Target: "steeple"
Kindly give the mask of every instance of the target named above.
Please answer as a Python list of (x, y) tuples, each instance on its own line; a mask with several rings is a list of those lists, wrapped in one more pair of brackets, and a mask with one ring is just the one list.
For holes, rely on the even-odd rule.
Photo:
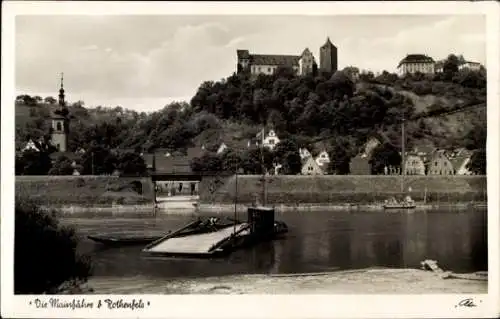
[(63, 83), (64, 79), (63, 77), (63, 73), (61, 73), (61, 80), (59, 94), (59, 105), (60, 109), (66, 108), (64, 107), (66, 106), (65, 99), (65, 93)]
[(330, 40), (329, 36), (328, 35), (325, 43), (322, 47), (323, 48), (329, 47), (333, 47), (334, 46)]

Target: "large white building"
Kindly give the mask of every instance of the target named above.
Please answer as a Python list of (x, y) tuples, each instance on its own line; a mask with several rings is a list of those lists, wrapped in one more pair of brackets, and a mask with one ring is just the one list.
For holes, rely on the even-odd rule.
[(409, 74), (407, 73), (413, 74), (418, 72), (425, 74), (435, 74), (435, 62), (432, 57), (426, 55), (420, 54), (408, 54), (405, 58), (401, 60), (397, 68), (400, 75)]

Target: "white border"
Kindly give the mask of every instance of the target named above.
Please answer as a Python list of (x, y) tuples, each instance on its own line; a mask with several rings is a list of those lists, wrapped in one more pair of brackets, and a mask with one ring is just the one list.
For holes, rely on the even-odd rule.
[[(2, 19), (2, 88), (1, 200), (2, 209), (1, 238), (1, 317), (107, 318), (167, 317), (178, 318), (198, 317), (231, 318), (235, 317), (254, 318), (278, 317), (282, 318), (379, 317), (496, 317), (499, 313), (498, 238), (499, 222), (499, 173), (496, 167), (500, 163), (498, 150), (499, 94), (499, 5), (494, 2), (333, 2), (230, 3), (214, 2), (210, 3), (196, 2), (173, 3), (141, 2), (3, 2)], [(12, 106), (15, 99), (14, 60), (15, 14), (75, 14), (104, 14), (108, 15), (139, 14), (265, 14), (269, 15), (286, 14), (331, 15), (370, 14), (485, 14), (487, 18), (488, 123), (487, 160), (489, 210), (488, 221), (489, 273), (488, 295), (473, 296), (477, 301), (482, 300), (478, 307), (457, 309), (453, 306), (468, 295), (333, 295), (303, 296), (299, 295), (187, 296), (170, 296), (150, 295), (122, 296), (128, 299), (141, 298), (150, 302), (151, 306), (141, 311), (91, 311), (85, 310), (67, 311), (51, 309), (43, 311), (37, 311), (27, 305), (33, 298), (29, 296), (18, 297), (13, 295), (13, 250), (14, 156), (14, 110)], [(110, 296), (82, 296), (88, 301)], [(69, 300), (77, 296), (61, 297)]]

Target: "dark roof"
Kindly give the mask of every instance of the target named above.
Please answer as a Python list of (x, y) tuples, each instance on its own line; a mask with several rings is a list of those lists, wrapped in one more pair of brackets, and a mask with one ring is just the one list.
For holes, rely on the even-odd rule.
[(449, 159), (452, 164), (453, 168), (457, 171), (464, 162), (465, 161), (470, 158), (470, 156), (462, 155), (463, 156), (459, 156)]
[(321, 48), (334, 47), (335, 47), (330, 40), (328, 36), (327, 39), (324, 45), (322, 46), (321, 47)]
[(434, 63), (434, 59), (426, 55), (420, 54), (409, 54), (403, 59), (402, 59), (398, 65), (398, 67), (405, 63)]
[(187, 149), (187, 157), (190, 159), (192, 159), (196, 157), (200, 157), (205, 153), (205, 149), (204, 149), (201, 147), (192, 147)]
[(290, 66), (298, 66), (299, 62), (300, 56), (290, 55), (268, 55), (252, 54), (250, 57), (251, 63), (257, 65), (269, 65)]
[[(186, 156), (182, 156), (172, 157), (174, 156), (167, 157), (160, 154), (156, 154), (155, 161), (155, 171), (163, 173), (191, 173), (190, 163), (190, 159)], [(148, 169), (153, 169), (153, 158), (154, 154), (149, 153), (142, 156)]]
[(250, 57), (249, 51), (247, 50), (237, 50), (237, 55), (238, 59), (249, 59)]

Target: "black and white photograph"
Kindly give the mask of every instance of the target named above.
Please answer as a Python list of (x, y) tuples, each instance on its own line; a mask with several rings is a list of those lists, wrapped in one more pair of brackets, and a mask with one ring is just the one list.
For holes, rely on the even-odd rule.
[[(11, 53), (8, 79), (4, 75), (4, 49), (2, 59), (2, 281), (9, 279), (9, 298), (26, 298), (14, 304), (37, 318), (59, 312), (91, 318), (106, 315), (100, 309), (122, 316), (143, 317), (151, 306), (159, 317), (171, 317), (169, 296), (182, 296), (303, 295), (387, 296), (458, 295), (449, 303), (448, 317), (495, 315), (491, 292), (498, 294), (498, 265), (490, 263), (498, 257), (498, 207), (498, 127), (498, 30), (488, 30), (491, 21), (498, 23), (498, 6), (471, 2), (461, 9), (427, 2), (392, 14), (388, 4), (371, 13), (359, 3), (347, 14), (345, 5), (336, 14), (335, 3), (323, 3), (324, 13), (299, 2), (287, 8), (279, 3), (242, 3), (182, 4), (122, 3), (129, 11), (110, 3), (59, 2), (47, 5), (47, 12), (35, 13), (46, 5), (39, 1), (10, 13), (8, 23), (13, 25), (5, 48)], [(233, 316), (252, 316), (251, 308), (258, 307), (258, 298), (244, 308), (232, 308)], [(212, 308), (227, 312), (232, 299), (208, 299)], [(193, 298), (183, 306), (206, 316)], [(296, 314), (284, 307), (281, 315), (295, 318)], [(355, 312), (365, 302), (351, 302)], [(427, 305), (423, 310), (432, 316), (433, 304)]]

